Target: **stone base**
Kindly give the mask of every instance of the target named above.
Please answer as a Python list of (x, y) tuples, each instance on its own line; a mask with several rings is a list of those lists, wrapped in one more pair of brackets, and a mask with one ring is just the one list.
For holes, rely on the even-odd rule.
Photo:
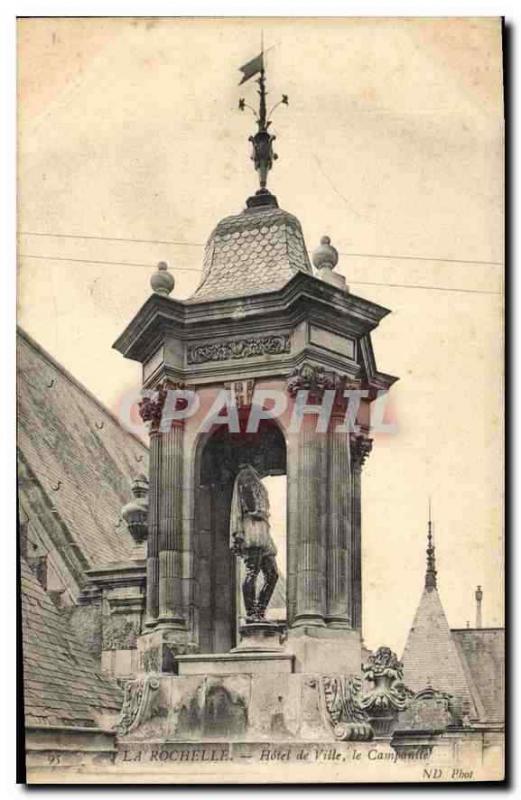
[(417, 751), (400, 758), (389, 742), (325, 742), (310, 738), (296, 741), (290, 736), (270, 736), (269, 740), (251, 737), (243, 741), (218, 739), (199, 741), (188, 739), (167, 740), (153, 737), (139, 741), (119, 740), (114, 764), (99, 763), (66, 769), (60, 764), (49, 766), (49, 752), (44, 753), (48, 766), (32, 767), (28, 764), (27, 779), (30, 784), (162, 784), (167, 785), (250, 784), (345, 784), (359, 785), (363, 783), (387, 784), (427, 782), (423, 770), (431, 773), (431, 783), (499, 781), (504, 779), (503, 736), (492, 747), (487, 735), (477, 731), (473, 737), (462, 736), (450, 741), (450, 753), (444, 754), (447, 736), (441, 735), (424, 751), (420, 742)]
[(239, 630), (240, 638), (240, 644), (230, 652), (238, 652), (277, 652), (282, 651), (280, 630), (277, 624), (265, 621), (242, 625)]
[(117, 678), (132, 678), (140, 671), (139, 662), (139, 654), (137, 649), (115, 649), (113, 650), (102, 650), (101, 655), (101, 669), (104, 674)]
[(189, 640), (187, 631), (165, 626), (160, 626), (141, 635), (138, 639), (138, 673), (158, 673), (177, 674), (177, 655), (197, 652), (197, 645)]
[(74, 766), (94, 764), (100, 767), (112, 763), (117, 752), (116, 743), (116, 736), (114, 731), (95, 728), (49, 726), (43, 725), (39, 727), (29, 725), (25, 730), (26, 735), (25, 744), (27, 767), (46, 767), (50, 764), (57, 764), (63, 769)]
[[(219, 655), (180, 656), (178, 660), (180, 675), (158, 675), (156, 681), (159, 685), (149, 714), (144, 714), (140, 723), (129, 728), (126, 734), (120, 736), (120, 741), (215, 741), (219, 739), (241, 741), (255, 740), (268, 742), (281, 739), (300, 741), (337, 741), (334, 728), (325, 707), (320, 675), (305, 675), (292, 672), (293, 657), (283, 653), (230, 653)], [(130, 712), (135, 714), (138, 709), (131, 707)]]
[(277, 673), (294, 673), (294, 657), (291, 653), (277, 652), (269, 652), (252, 649), (237, 650), (224, 654), (200, 654), (180, 656), (176, 659), (179, 676), (194, 675), (227, 675), (245, 673), (249, 675), (264, 674), (277, 675)]
[(362, 653), (360, 632), (352, 629), (336, 629), (325, 627), (303, 626), (296, 628), (289, 629), (287, 640), (285, 644), (285, 651), (293, 653), (296, 658), (295, 671), (309, 673), (334, 673), (348, 675), (361, 674)]

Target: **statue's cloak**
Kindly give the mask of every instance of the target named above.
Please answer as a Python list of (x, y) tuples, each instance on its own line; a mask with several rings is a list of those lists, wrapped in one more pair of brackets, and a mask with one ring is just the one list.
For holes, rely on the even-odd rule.
[(240, 469), (235, 481), (233, 492), (230, 516), (230, 546), (236, 545), (236, 539), (242, 540), (242, 549), (259, 548), (263, 550), (265, 555), (276, 555), (277, 551), (275, 544), (270, 534), (269, 516), (270, 512), (268, 493), (255, 469), (251, 465)]

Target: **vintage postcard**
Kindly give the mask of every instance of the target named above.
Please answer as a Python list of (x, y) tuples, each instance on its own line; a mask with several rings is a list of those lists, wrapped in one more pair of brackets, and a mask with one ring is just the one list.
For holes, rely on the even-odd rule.
[(26, 780), (29, 784), (388, 783), (465, 783), (504, 780), (503, 280), (504, 171), (503, 32), (500, 18), (29, 18), (18, 19), (18, 466), (20, 595)]

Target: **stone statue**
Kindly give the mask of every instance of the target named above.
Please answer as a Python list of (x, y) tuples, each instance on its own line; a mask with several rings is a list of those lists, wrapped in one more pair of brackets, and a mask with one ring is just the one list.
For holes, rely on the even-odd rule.
[[(269, 500), (267, 491), (254, 467), (249, 464), (240, 464), (234, 485), (230, 518), (230, 546), (233, 553), (243, 558), (246, 569), (246, 575), (242, 587), (247, 623), (258, 622), (264, 620), (266, 610), (278, 579), (278, 571), (276, 561), (277, 550), (270, 533), (269, 518)], [(260, 571), (263, 575), (264, 582), (257, 599), (256, 594), (256, 581)]]

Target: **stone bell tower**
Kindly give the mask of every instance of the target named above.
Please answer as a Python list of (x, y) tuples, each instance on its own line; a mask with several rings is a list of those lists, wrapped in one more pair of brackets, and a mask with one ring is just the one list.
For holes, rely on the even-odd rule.
[(275, 156), (266, 111), (264, 66), (258, 79), (260, 104), (252, 156), (261, 184), (242, 211), (219, 221), (206, 243), (201, 281), (190, 299), (182, 301), (170, 296), (175, 281), (163, 262), (151, 279), (153, 292), (113, 346), (126, 357), (141, 363), (144, 395), (140, 410), (150, 429), (150, 486), (147, 549), (146, 614), (140, 644), (142, 671), (188, 673), (208, 671), (210, 663), (228, 664), (242, 655), (235, 559), (229, 549), (229, 517), (233, 482), (241, 462), (257, 460), (263, 475), (287, 475), (287, 609), (283, 644), (269, 648), (273, 671), (277, 671), (358, 673), (361, 660), (361, 477), (363, 462), (371, 450), (370, 405), (380, 392), (387, 391), (396, 379), (377, 370), (371, 343), (371, 332), (390, 311), (350, 292), (343, 277), (335, 272), (339, 254), (325, 235), (313, 255), (313, 271), (298, 218), (281, 209), (265, 184)]

